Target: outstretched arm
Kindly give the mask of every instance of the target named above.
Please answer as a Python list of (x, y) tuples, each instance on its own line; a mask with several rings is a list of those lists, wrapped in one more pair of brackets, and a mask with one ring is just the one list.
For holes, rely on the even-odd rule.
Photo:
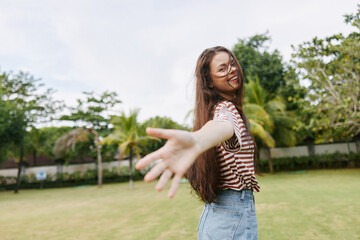
[(161, 175), (160, 179), (156, 186), (157, 191), (161, 191), (174, 173), (174, 178), (168, 195), (171, 199), (175, 194), (181, 179), (187, 170), (193, 163), (200, 154), (233, 136), (234, 132), (233, 126), (229, 122), (223, 121), (217, 121), (209, 120), (199, 131), (191, 132), (181, 130), (163, 129), (147, 128), (147, 133), (152, 136), (168, 140), (164, 146), (153, 153), (147, 155), (136, 164), (136, 169), (141, 169), (153, 162), (159, 159), (163, 160), (152, 168), (145, 176), (144, 180), (148, 182), (152, 181)]

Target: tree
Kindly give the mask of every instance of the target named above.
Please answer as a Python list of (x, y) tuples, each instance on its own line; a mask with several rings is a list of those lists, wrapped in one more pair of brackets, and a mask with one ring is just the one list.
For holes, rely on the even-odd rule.
[(26, 136), (25, 145), (25, 151), (33, 156), (34, 164), (37, 165), (37, 158), (39, 155), (43, 155), (47, 156), (51, 158), (56, 158), (53, 152), (53, 147), (57, 139), (61, 136), (65, 134), (73, 129), (72, 127), (61, 126), (63, 127), (54, 127), (32, 128)]
[(13, 145), (19, 145), (24, 134), (25, 133), (23, 129), (23, 123), (22, 118), (23, 120), (22, 112), (20, 111), (13, 105), (9, 101), (5, 101), (0, 98), (0, 154), (0, 162), (5, 160), (12, 155), (10, 150)]
[(307, 98), (301, 101), (304, 115), (310, 119), (302, 125), (302, 129), (306, 130), (310, 130), (314, 132), (318, 142), (325, 141), (348, 140), (360, 133), (360, 32), (360, 6), (359, 4), (357, 14), (345, 15), (345, 22), (354, 26), (356, 30), (348, 35), (338, 34), (322, 39), (316, 37), (311, 41), (305, 42), (296, 48), (294, 46), (293, 62), (299, 70), (298, 71), (302, 79), (306, 79), (310, 84)]
[(287, 110), (296, 112), (296, 115), (300, 116), (300, 115), (302, 111), (302, 106), (298, 103), (303, 100), (308, 92), (308, 89), (300, 84), (300, 80), (299, 75), (293, 65), (286, 65), (285, 70), (285, 77), (284, 75), (285, 82), (285, 86), (280, 87), (277, 92), (280, 95), (286, 100)]
[(129, 173), (130, 189), (133, 190), (133, 162), (132, 164), (134, 153), (139, 158), (144, 146), (146, 145), (148, 140), (153, 139), (146, 134), (144, 125), (140, 124), (137, 120), (139, 109), (131, 110), (128, 117), (124, 112), (119, 116), (112, 116), (110, 121), (114, 127), (114, 131), (102, 140), (101, 144), (109, 144), (116, 143), (120, 152), (119, 157), (119, 161), (125, 157), (125, 156), (129, 156)]
[(244, 109), (250, 123), (250, 132), (254, 135), (255, 139), (259, 139), (261, 144), (258, 145), (264, 148), (268, 152), (270, 172), (273, 172), (272, 161), (269, 152), (269, 148), (275, 147), (275, 144), (279, 146), (292, 146), (296, 144), (296, 140), (295, 133), (293, 129), (297, 122), (294, 114), (286, 110), (286, 105), (284, 99), (280, 96), (271, 97), (271, 95), (260, 85), (258, 77), (255, 81), (249, 80), (245, 87), (245, 102)]
[[(10, 119), (1, 120), (6, 123), (3, 126), (11, 127), (4, 130), (2, 132), (7, 134), (6, 142), (11, 144), (18, 149), (18, 154), (13, 154), (18, 156), (19, 160), (17, 182), (15, 189), (15, 193), (17, 193), (20, 185), (21, 171), (24, 155), (24, 139), (27, 133), (27, 128), (34, 127), (34, 123), (46, 122), (50, 121), (54, 115), (62, 106), (61, 102), (53, 100), (52, 96), (53, 90), (47, 88), (44, 92), (40, 92), (40, 88), (44, 85), (36, 83), (41, 80), (33, 78), (32, 74), (21, 72), (14, 74), (12, 72), (0, 74), (0, 101), (3, 107), (9, 111), (7, 112)], [(9, 120), (13, 121), (9, 125)]]
[[(157, 116), (146, 120), (143, 124), (143, 128), (150, 127), (156, 128), (173, 129), (190, 130), (190, 129), (186, 127), (179, 124), (171, 119), (167, 117), (163, 117)], [(166, 140), (164, 139), (149, 139), (143, 147), (143, 150), (142, 155), (145, 155), (155, 151), (162, 147), (166, 142)]]
[[(266, 89), (268, 98), (275, 98), (275, 96), (282, 96), (281, 102), (285, 103), (287, 112), (291, 111), (300, 118), (302, 111), (302, 106), (300, 103), (304, 98), (307, 92), (306, 88), (300, 85), (299, 74), (292, 65), (283, 62), (279, 50), (269, 51), (268, 44), (271, 40), (268, 32), (261, 34), (257, 34), (246, 39), (239, 39), (237, 44), (234, 45), (233, 52), (243, 69), (246, 83), (253, 79), (258, 79), (259, 82), (263, 89)], [(308, 134), (299, 129), (299, 131), (295, 131), (296, 141), (301, 142)], [(257, 125), (257, 130), (258, 134), (262, 134), (262, 138), (270, 140), (265, 134), (260, 127), (262, 125)], [(281, 146), (282, 142), (276, 141), (277, 145)], [(252, 123), (253, 127), (255, 127), (255, 122)], [(276, 133), (272, 133), (271, 135), (276, 135)]]
[(250, 78), (254, 80), (256, 76), (258, 76), (260, 84), (271, 93), (275, 93), (279, 87), (285, 86), (285, 82), (284, 78), (285, 74), (285, 70), (284, 66), (282, 62), (282, 58), (278, 50), (275, 50), (271, 52), (268, 51), (268, 47), (265, 46), (265, 43), (271, 40), (270, 36), (266, 33), (262, 34), (257, 34), (247, 39), (238, 39), (238, 43), (234, 45), (232, 51), (236, 57), (243, 69), (245, 80), (247, 83)]
[(80, 127), (72, 130), (57, 139), (53, 147), (53, 152), (57, 159), (58, 158), (65, 158), (63, 157), (67, 154), (69, 149), (75, 150), (75, 146), (80, 142), (85, 142), (89, 140), (89, 131), (88, 129), (84, 127)]
[[(117, 98), (117, 94), (114, 92), (110, 92), (106, 91), (97, 97), (93, 92), (83, 92), (86, 96), (86, 100), (85, 102), (80, 99), (77, 100), (78, 104), (76, 107), (70, 107), (69, 109), (72, 114), (60, 116), (60, 120), (74, 121), (76, 125), (81, 126), (78, 130), (69, 132), (69, 136), (63, 136), (62, 139), (59, 139), (59, 144), (65, 142), (69, 137), (70, 143), (66, 143), (62, 146), (67, 150), (69, 146), (73, 146), (77, 142), (77, 137), (74, 137), (74, 135), (80, 135), (81, 142), (83, 141), (84, 131), (91, 132), (94, 136), (94, 145), (96, 149), (97, 155), (98, 181), (98, 186), (101, 187), (102, 185), (102, 159), (99, 141), (99, 132), (103, 131), (107, 131), (110, 123), (108, 118), (104, 116), (105, 113), (110, 111), (118, 104), (122, 102)], [(58, 155), (61, 151), (56, 150), (58, 146), (54, 148)], [(87, 140), (89, 139), (89, 135), (86, 133)]]

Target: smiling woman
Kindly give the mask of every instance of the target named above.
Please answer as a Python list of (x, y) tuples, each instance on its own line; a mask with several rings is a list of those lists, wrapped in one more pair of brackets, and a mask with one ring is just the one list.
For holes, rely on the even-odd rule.
[(235, 64), (234, 58), (225, 52), (220, 52), (214, 56), (210, 64), (211, 74), (212, 81), (211, 81), (209, 86), (212, 88), (215, 87), (219, 92), (219, 94), (225, 98), (230, 98), (230, 99), (234, 97), (234, 92), (239, 88), (240, 84), (238, 75), (237, 71), (237, 67)]
[(244, 79), (241, 67), (232, 53), (224, 47), (213, 47), (205, 50), (198, 59), (196, 69), (196, 93), (195, 120), (193, 132), (164, 129), (147, 129), (148, 134), (155, 137), (167, 139), (167, 143), (160, 149), (148, 155), (138, 162), (136, 167), (140, 169), (159, 159), (163, 159), (145, 175), (145, 181), (152, 181), (161, 176), (155, 188), (161, 191), (174, 174), (174, 178), (168, 196), (172, 198), (175, 194), (182, 176), (186, 175), (194, 191), (205, 204), (200, 220), (198, 231), (198, 239), (257, 239), (257, 222), (256, 218), (253, 192), (259, 192), (260, 188), (255, 176), (256, 166), (256, 151), (255, 142), (249, 131), (248, 123), (243, 110), (244, 86)]

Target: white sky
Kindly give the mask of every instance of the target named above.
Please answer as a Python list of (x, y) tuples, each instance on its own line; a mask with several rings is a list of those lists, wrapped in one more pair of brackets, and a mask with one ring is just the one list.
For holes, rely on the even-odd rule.
[(272, 38), (270, 49), (279, 49), (285, 60), (289, 60), (292, 52), (291, 43), (295, 46), (316, 36), (325, 37), (337, 33), (348, 33), (354, 29), (345, 24), (343, 14), (356, 13), (358, 0), (312, 0), (292, 1), (240, 0), (208, 1), (184, 0), (180, 1), (162, 0), (95, 1), (75, 0), (40, 1), (0, 0), (0, 70), (5, 72), (24, 70), (41, 79), (45, 86), (56, 90), (55, 98), (63, 100), (69, 105), (74, 105), (76, 98), (82, 97), (82, 91), (93, 91), (100, 93), (106, 90), (116, 91), (123, 102), (118, 109), (127, 112), (133, 108), (141, 108), (139, 120), (142, 121), (155, 116), (167, 116), (180, 123), (185, 123), (185, 115), (193, 106), (195, 62), (200, 53), (206, 48), (221, 45), (231, 49), (238, 39), (269, 31)]

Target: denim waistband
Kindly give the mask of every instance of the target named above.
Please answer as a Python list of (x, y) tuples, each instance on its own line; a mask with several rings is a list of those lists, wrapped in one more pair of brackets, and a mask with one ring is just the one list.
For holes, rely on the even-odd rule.
[(230, 200), (237, 201), (245, 199), (252, 199), (254, 198), (252, 190), (246, 189), (240, 190), (240, 191), (229, 189), (224, 189), (226, 190), (221, 190), (219, 191), (216, 199), (219, 201), (225, 200)]

